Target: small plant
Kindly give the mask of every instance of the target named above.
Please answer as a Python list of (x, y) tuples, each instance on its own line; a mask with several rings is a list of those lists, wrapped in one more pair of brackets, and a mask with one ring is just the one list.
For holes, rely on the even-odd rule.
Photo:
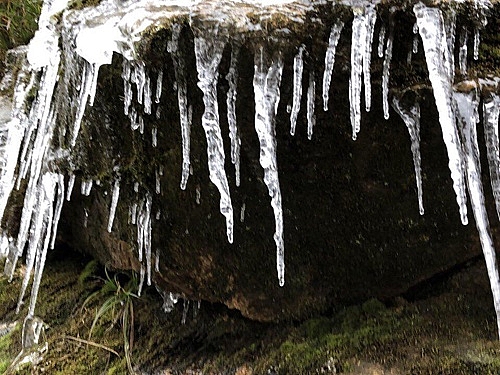
[(28, 42), (38, 28), (37, 21), (41, 10), (42, 0), (0, 0), (0, 49), (9, 49)]
[(103, 279), (104, 283), (102, 288), (91, 294), (84, 302), (82, 308), (95, 299), (104, 299), (104, 301), (96, 311), (94, 319), (89, 332), (89, 341), (99, 320), (109, 313), (111, 313), (111, 324), (110, 329), (115, 326), (119, 321), (121, 324), (124, 347), (124, 352), (128, 369), (131, 374), (135, 374), (132, 365), (131, 354), (132, 354), (134, 339), (134, 300), (140, 297), (135, 293), (138, 289), (137, 277), (135, 273), (128, 277), (128, 281), (122, 286), (120, 279), (126, 279), (128, 276), (121, 273), (117, 273), (111, 278), (106, 268), (106, 279)]

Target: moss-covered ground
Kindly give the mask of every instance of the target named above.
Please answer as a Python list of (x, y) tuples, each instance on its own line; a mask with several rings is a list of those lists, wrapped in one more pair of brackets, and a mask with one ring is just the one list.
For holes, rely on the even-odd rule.
[[(180, 300), (173, 312), (166, 314), (162, 309), (162, 299), (153, 287), (145, 288), (140, 298), (133, 298), (132, 366), (140, 374), (313, 374), (317, 373), (390, 374), (500, 374), (500, 345), (496, 339), (496, 326), (489, 288), (481, 260), (469, 263), (461, 270), (421, 285), (398, 298), (383, 302), (372, 300), (321, 316), (312, 317), (306, 321), (275, 324), (261, 324), (241, 317), (237, 312), (213, 304), (192, 302), (187, 305)], [(23, 366), (17, 373), (24, 374), (128, 374), (124, 348), (123, 321), (118, 319), (121, 306), (117, 305), (98, 320), (90, 337), (89, 332), (97, 310), (109, 299), (110, 293), (98, 293), (85, 304), (86, 299), (105, 285), (106, 274), (100, 265), (66, 249), (58, 249), (49, 257), (40, 291), (36, 314), (47, 324), (42, 339), (48, 343), (48, 348), (38, 365)], [(0, 373), (4, 373), (21, 349), (21, 328), (26, 306), (16, 316), (15, 308), (23, 270), (21, 266), (10, 285), (4, 275), (0, 277), (0, 327), (8, 325), (12, 328), (7, 335), (0, 329)], [(118, 280), (124, 288), (130, 278), (119, 274)]]

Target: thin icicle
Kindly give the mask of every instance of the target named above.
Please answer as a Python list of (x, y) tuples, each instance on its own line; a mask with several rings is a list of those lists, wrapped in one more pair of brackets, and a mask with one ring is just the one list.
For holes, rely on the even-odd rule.
[(227, 116), (229, 128), (229, 134), (231, 142), (231, 161), (235, 168), (235, 174), (236, 186), (240, 187), (240, 154), (241, 140), (237, 125), (236, 114), (236, 101), (237, 93), (238, 71), (238, 58), (240, 49), (240, 45), (236, 43), (232, 43), (231, 60), (228, 74), (225, 76), (229, 84), (229, 89), (227, 93), (226, 103), (227, 105)]
[(392, 101), (393, 107), (403, 120), (409, 132), (411, 144), (411, 149), (413, 157), (416, 182), (418, 197), (419, 210), (420, 216), (424, 214), (422, 186), (421, 167), (420, 144), (420, 107), (418, 101), (415, 101), (409, 109), (403, 107), (399, 99), (394, 96)]
[(385, 25), (381, 25), (379, 33), (378, 52), (378, 57), (381, 58), (384, 56), (384, 49), (385, 41), (386, 29)]
[(143, 265), (141, 263), (140, 272), (140, 276), (138, 288), (137, 293), (137, 294), (140, 298), (141, 295), (144, 283), (145, 275), (145, 269)]
[(276, 230), (274, 235), (277, 251), (277, 268), (279, 285), (283, 286), (285, 281), (284, 277), (285, 273), (283, 231), (283, 222), (282, 199), (278, 176), (278, 170), (276, 154), (275, 122), (280, 96), (280, 85), (283, 67), (283, 63), (282, 56), (280, 51), (276, 51), (273, 56), (267, 56), (269, 52), (264, 50), (264, 46), (260, 46), (255, 53), (255, 69), (253, 82), (255, 98), (255, 126), (260, 144), (260, 163), (264, 171), (264, 182), (267, 185), (275, 218)]
[(146, 74), (145, 82), (144, 87), (144, 113), (147, 114), (151, 114), (152, 97), (151, 90), (151, 82), (150, 78), (148, 74)]
[(152, 147), (157, 147), (157, 129), (158, 128), (154, 127), (152, 129)]
[(132, 66), (131, 62), (124, 58), (122, 64), (122, 76), (124, 87), (124, 113), (127, 117), (129, 114), (129, 109), (131, 105), (133, 93), (132, 94), (131, 74)]
[(445, 28), (441, 11), (435, 8), (428, 8), (421, 2), (413, 6), (423, 44), (430, 80), (432, 85), (444, 141), (447, 149), (450, 170), (462, 223), (466, 225), (468, 221), (467, 216), (467, 211), (462, 148), (460, 142), (456, 126), (453, 100), (451, 71), (452, 69)]
[(69, 178), (67, 190), (66, 200), (69, 201), (70, 201), (72, 193), (74, 187), (75, 179), (75, 175), (74, 173), (70, 173)]
[(483, 118), (484, 134), (487, 152), (487, 157), (489, 166), (490, 178), (497, 214), (500, 220), (500, 168), (499, 139), (499, 128), (500, 102), (500, 95), (493, 93), (489, 93), (483, 100)]
[(163, 73), (163, 70), (160, 70), (157, 77), (156, 93), (155, 98), (155, 103), (160, 103), (160, 99), (162, 94)]
[(155, 171), (155, 190), (156, 194), (160, 194), (161, 192), (161, 181), (159, 171), (157, 168)]
[(467, 74), (467, 56), (468, 50), (467, 52), (468, 36), (468, 30), (465, 28), (463, 28), (460, 34), (460, 40), (459, 61), (460, 74), (465, 75)]
[(493, 298), (496, 313), (498, 334), (500, 339), (500, 280), (494, 246), (489, 226), (489, 222), (485, 205), (483, 189), (481, 179), (479, 152), (477, 137), (476, 124), (478, 120), (478, 101), (476, 89), (468, 93), (462, 93), (456, 92), (454, 96), (457, 106), (458, 118), (463, 141), (465, 156), (465, 162), (467, 173), (467, 184), (476, 225), (479, 235), (488, 272)]
[(370, 4), (366, 7), (365, 14), (365, 26), (366, 30), (365, 35), (366, 40), (365, 40), (363, 56), (363, 72), (364, 82), (365, 102), (365, 106), (366, 112), (369, 112), (371, 108), (371, 60), (372, 48), (374, 29), (375, 24), (377, 15), (375, 9), (375, 5)]
[[(146, 267), (145, 271), (147, 275), (147, 285), (151, 285), (151, 250), (152, 246), (151, 239), (152, 232), (151, 221), (152, 197), (150, 193), (147, 193), (145, 199), (142, 201), (137, 214), (137, 232), (138, 254), (139, 260), (141, 263), (144, 255), (146, 259)], [(141, 273), (143, 267), (141, 264)], [(145, 277), (141, 275), (142, 278)]]
[(312, 139), (313, 131), (316, 122), (315, 111), (315, 80), (314, 73), (312, 70), (309, 74), (309, 83), (307, 95), (307, 120), (308, 126), (307, 131), (308, 139), (310, 140)]
[(76, 118), (73, 126), (71, 142), (71, 147), (75, 146), (83, 118), (87, 103), (90, 98), (90, 105), (94, 104), (93, 103), (96, 87), (99, 70), (99, 64), (91, 64), (85, 61), (82, 77), (82, 85), (80, 91), (80, 95), (77, 104), (77, 109)]
[(388, 97), (389, 91), (389, 84), (390, 68), (392, 57), (393, 46), (394, 34), (394, 20), (391, 15), (389, 27), (389, 35), (386, 42), (385, 57), (384, 56), (382, 79), (382, 93), (383, 107), (384, 119), (389, 119), (389, 101)]
[(160, 272), (160, 266), (159, 268), (160, 260), (160, 252), (158, 248), (157, 248), (155, 252), (155, 272)]
[(290, 118), (290, 133), (293, 137), (295, 134), (296, 124), (299, 111), (300, 111), (300, 105), (302, 94), (302, 86), (303, 64), (303, 53), (306, 46), (302, 45), (299, 48), (298, 52), (294, 58), (294, 65), (293, 88), (293, 98), (291, 111)]
[(215, 36), (210, 38), (198, 37), (195, 38), (195, 48), (196, 62), (199, 80), (198, 85), (203, 93), (203, 99), (205, 110), (202, 119), (202, 125), (205, 131), (207, 143), (207, 148), (209, 175), (210, 179), (218, 189), (220, 194), (220, 212), (226, 217), (226, 227), (228, 242), (233, 243), (233, 211), (228, 183), (224, 167), (225, 158), (223, 142), (220, 128), (218, 112), (217, 89), (218, 68), (222, 55), (225, 43), (223, 40), (215, 39)]
[(363, 69), (363, 60), (364, 48), (366, 41), (366, 33), (364, 9), (362, 8), (353, 8), (354, 16), (352, 27), (351, 52), (351, 73), (349, 81), (350, 117), (352, 128), (352, 139), (356, 140), (358, 132), (360, 131), (361, 111), (361, 98), (362, 82), (361, 77)]
[(330, 89), (331, 79), (333, 71), (335, 59), (337, 45), (340, 38), (341, 32), (344, 26), (344, 22), (338, 19), (334, 25), (333, 25), (330, 33), (329, 42), (325, 56), (325, 68), (323, 76), (323, 107), (324, 111), (328, 110), (329, 91)]
[(480, 36), (480, 32), (478, 28), (475, 28), (474, 33), (474, 37), (473, 54), (473, 58), (477, 61), (479, 58), (479, 54)]
[(54, 213), (54, 217), (52, 225), (52, 239), (50, 245), (50, 249), (54, 249), (58, 225), (64, 201), (64, 175), (58, 173), (57, 178), (57, 196), (56, 205)]
[(167, 47), (168, 52), (171, 54), (173, 62), (175, 75), (176, 79), (179, 110), (182, 140), (182, 153), (183, 157), (181, 181), (180, 188), (185, 191), (189, 175), (190, 159), (190, 143), (191, 119), (187, 97), (187, 90), (186, 69), (184, 59), (179, 50), (179, 42), (182, 25), (178, 24), (174, 24), (172, 27), (172, 38)]
[(418, 29), (418, 25), (416, 21), (413, 26), (413, 35), (414, 33), (412, 49), (413, 54), (417, 54), (418, 52), (418, 33), (419, 35)]
[(109, 233), (111, 233), (115, 216), (117, 205), (119, 199), (120, 183), (120, 179), (116, 178), (114, 182), (112, 194), (111, 203), (108, 220), (108, 224), (107, 229)]
[(81, 194), (85, 196), (89, 196), (92, 188), (93, 182), (92, 178), (88, 180), (82, 180), (81, 187)]

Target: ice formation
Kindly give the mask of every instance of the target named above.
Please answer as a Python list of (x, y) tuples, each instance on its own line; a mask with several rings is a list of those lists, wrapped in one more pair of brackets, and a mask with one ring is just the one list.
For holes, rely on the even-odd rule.
[(439, 120), (448, 154), (451, 175), (462, 222), (465, 226), (468, 223), (462, 151), (455, 120), (452, 90), (452, 80), (454, 67), (450, 56), (442, 13), (439, 9), (426, 7), (423, 3), (419, 3), (414, 6), (414, 12), (416, 17), (420, 35), (422, 39), (430, 79), (439, 115)]
[(400, 116), (404, 122), (409, 132), (411, 144), (411, 149), (413, 157), (418, 198), (419, 210), (420, 215), (424, 214), (422, 186), (421, 167), (420, 144), (420, 106), (417, 100), (409, 108), (405, 108), (402, 104), (400, 99), (395, 96), (393, 99), (392, 103), (395, 110)]
[(463, 144), (468, 190), (472, 208), (486, 264), (493, 296), (493, 300), (497, 318), (497, 324), (498, 334), (500, 338), (500, 281), (494, 245), (489, 226), (489, 222), (485, 204), (483, 189), (481, 179), (481, 173), (478, 143), (476, 125), (479, 121), (479, 115), (478, 111), (479, 99), (475, 89), (467, 93), (455, 92), (454, 97), (456, 105), (458, 122)]
[(331, 78), (333, 71), (335, 59), (337, 45), (344, 25), (344, 22), (338, 19), (332, 27), (329, 39), (329, 42), (325, 56), (325, 67), (323, 77), (323, 107), (324, 111), (328, 110), (329, 91), (330, 89)]
[(279, 285), (283, 286), (285, 281), (284, 276), (285, 270), (284, 255), (283, 222), (282, 199), (278, 176), (278, 168), (276, 155), (275, 118), (277, 112), (280, 96), (280, 86), (283, 67), (283, 59), (280, 51), (275, 51), (273, 55), (268, 51), (264, 49), (264, 46), (259, 46), (255, 52), (254, 73), (253, 83), (255, 98), (255, 127), (260, 143), (260, 163), (264, 171), (264, 181), (268, 188), (275, 219), (276, 230), (274, 235), (277, 257), (276, 257)]
[[(17, 52), (28, 55), (17, 74), (12, 103), (0, 103), (0, 107), (13, 106), (9, 114), (0, 113), (0, 219), (4, 213), (11, 191), (25, 180), (26, 189), (17, 239), (9, 239), (6, 233), (1, 233), (0, 256), (6, 256), (5, 273), (12, 279), (18, 259), (26, 253), (26, 268), (18, 303), (18, 311), (22, 304), (33, 273), (33, 281), (28, 316), (33, 317), (38, 290), (48, 248), (54, 248), (59, 220), (65, 199), (69, 201), (78, 175), (82, 195), (89, 196), (93, 186), (92, 171), (77, 171), (73, 162), (87, 108), (93, 105), (98, 91), (99, 68), (112, 62), (113, 52), (122, 55), (123, 112), (129, 118), (131, 129), (148, 134), (151, 130), (151, 146), (157, 148), (159, 128), (148, 128), (150, 114), (160, 119), (165, 67), (149, 66), (136, 49), (144, 31), (165, 27), (165, 22), (185, 13), (193, 23), (193, 14), (203, 14), (203, 1), (159, 0), (102, 1), (96, 6), (77, 11), (65, 10), (68, 0), (45, 0), (39, 22), (39, 29), (28, 48)], [(413, 9), (416, 19), (408, 63), (417, 52), (420, 36), (438, 112), (461, 219), (466, 224), (466, 185), (487, 265), (497, 316), (500, 325), (500, 284), (480, 177), (479, 154), (475, 127), (479, 117), (477, 89), (467, 92), (454, 91), (456, 15), (452, 8), (445, 13), (418, 2)], [(265, 31), (242, 13), (225, 13), (221, 10), (220, 19), (210, 19), (208, 31), (193, 31), (198, 84), (203, 94), (204, 111), (201, 121), (206, 136), (209, 177), (220, 193), (220, 211), (225, 218), (227, 241), (233, 242), (233, 209), (228, 179), (225, 170), (225, 153), (219, 117), (217, 90), (220, 63), (226, 46), (231, 46), (226, 100), (231, 156), (235, 171), (235, 185), (240, 186), (240, 152), (241, 142), (236, 110), (239, 55), (244, 41), (241, 35), (235, 36), (217, 24), (225, 22), (245, 23), (249, 33)], [(253, 43), (254, 63), (255, 128), (260, 147), (260, 162), (270, 197), (275, 223), (276, 262), (279, 284), (283, 287), (285, 274), (282, 199), (278, 175), (277, 147), (275, 123), (280, 97), (280, 86), (284, 63), (282, 45), (273, 37)], [(360, 130), (363, 86), (366, 112), (371, 110), (371, 56), (378, 4), (366, 2), (346, 3), (353, 10), (349, 88), (350, 116), (353, 140)], [(181, 139), (182, 159), (180, 188), (184, 190), (192, 170), (190, 148), (193, 111), (188, 91), (189, 65), (181, 35), (186, 24), (175, 22), (169, 26), (171, 35), (166, 48), (173, 63)], [(160, 210), (153, 207), (152, 191), (161, 194), (162, 166), (156, 166), (153, 186), (134, 184), (134, 199), (129, 205), (129, 222), (137, 228), (137, 257), (140, 262), (140, 287), (153, 281), (152, 269), (160, 271), (158, 248), (152, 266), (152, 212), (160, 219)], [(500, 219), (500, 166), (498, 124), (500, 108), (497, 82), (493, 82), (497, 92), (483, 91), (483, 123), (492, 188)], [(409, 104), (400, 96), (394, 94), (391, 103), (408, 128), (414, 164), (420, 214), (424, 213), (419, 148), (420, 111), (417, 99)], [(382, 106), (385, 119), (389, 118), (389, 80), (395, 32), (395, 8), (390, 8), (388, 19), (381, 19), (377, 54), (382, 59)], [(342, 19), (333, 20), (325, 53), (322, 86), (323, 110), (328, 111), (329, 94), (337, 47), (345, 23)], [(302, 97), (305, 45), (299, 44), (293, 63), (293, 83), (290, 133), (294, 135)], [(459, 30), (458, 66), (462, 75), (467, 75), (467, 50), (469, 34), (473, 32), (473, 58), (479, 58), (479, 27)], [(307, 106), (307, 137), (311, 140), (315, 123), (316, 72), (311, 64), (305, 68), (308, 73)], [(107, 229), (112, 231), (122, 181), (116, 176), (112, 189)], [(261, 7), (288, 4), (291, 0), (248, 2), (244, 4)], [(72, 102), (65, 120), (58, 119), (61, 102)], [(313, 3), (304, 0), (294, 2), (295, 9), (310, 10)], [(179, 295), (168, 293), (166, 309), (172, 309)], [(246, 204), (242, 202), (239, 222), (244, 223)], [(201, 187), (196, 184), (196, 203), (201, 204)], [(84, 207), (83, 218), (86, 228), (89, 209)], [(28, 98), (35, 90), (36, 94), (31, 104)], [(282, 29), (283, 36), (290, 34), (290, 30)], [(96, 179), (96, 192), (102, 189)], [(306, 63), (315, 58), (307, 55)]]
[(302, 94), (302, 86), (303, 64), (303, 55), (305, 46), (301, 45), (294, 59), (294, 64), (293, 87), (293, 99), (290, 117), (290, 133), (292, 136), (295, 135), (296, 124), (298, 115), (300, 109), (300, 105)]
[(223, 142), (219, 122), (217, 96), (217, 85), (218, 69), (225, 43), (223, 39), (218, 39), (214, 36), (210, 38), (195, 37), (195, 51), (198, 74), (198, 85), (203, 93), (203, 99), (205, 110), (202, 119), (202, 125), (205, 131), (207, 142), (208, 166), (210, 179), (217, 187), (221, 196), (220, 201), (220, 210), (226, 219), (226, 225), (228, 242), (233, 243), (233, 211), (227, 178), (224, 167), (225, 158)]

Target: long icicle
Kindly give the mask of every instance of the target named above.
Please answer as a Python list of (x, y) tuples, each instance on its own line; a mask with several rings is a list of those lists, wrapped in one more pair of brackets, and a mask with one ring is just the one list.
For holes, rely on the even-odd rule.
[(285, 282), (284, 244), (283, 237), (283, 222), (282, 199), (278, 176), (278, 170), (276, 154), (275, 119), (276, 114), (280, 97), (280, 85), (283, 67), (283, 59), (280, 50), (276, 51), (272, 56), (268, 56), (268, 51), (264, 50), (264, 46), (259, 46), (255, 54), (255, 69), (253, 82), (255, 98), (255, 127), (260, 143), (260, 163), (264, 171), (264, 181), (268, 188), (275, 219), (276, 230), (274, 236), (277, 252), (277, 268), (279, 285), (283, 286)]
[(240, 152), (241, 142), (240, 135), (238, 130), (236, 112), (237, 82), (238, 84), (238, 58), (240, 50), (240, 44), (234, 41), (232, 44), (230, 68), (226, 78), (229, 84), (229, 89), (227, 93), (226, 103), (227, 105), (227, 116), (229, 128), (229, 134), (231, 142), (231, 161), (235, 168), (235, 173), (236, 187), (240, 186)]
[(493, 241), (490, 230), (488, 217), (485, 205), (483, 189), (481, 179), (481, 175), (476, 125), (479, 120), (478, 109), (478, 99), (476, 89), (468, 93), (455, 92), (454, 97), (457, 107), (457, 112), (463, 141), (465, 156), (465, 162), (467, 173), (467, 184), (474, 216), (488, 272), (497, 320), (498, 335), (500, 339), (500, 280)]
[(335, 61), (336, 49), (340, 38), (341, 32), (344, 26), (344, 22), (338, 19), (332, 27), (329, 39), (329, 44), (325, 56), (325, 65), (323, 77), (323, 87), (322, 85), (323, 93), (323, 106), (324, 112), (328, 110), (329, 93), (332, 75)]
[(447, 39), (441, 10), (434, 8), (429, 8), (420, 2), (414, 6), (414, 12), (416, 16), (420, 35), (422, 39), (429, 75), (439, 115), (439, 119), (449, 159), (448, 165), (450, 170), (461, 220), (464, 225), (468, 224), (463, 159), (463, 153), (456, 126), (453, 100), (452, 95), (451, 59), (447, 45)]
[(216, 34), (208, 38), (200, 37), (195, 37), (195, 48), (196, 62), (198, 73), (198, 85), (203, 93), (203, 99), (205, 110), (202, 119), (202, 125), (205, 131), (207, 142), (208, 166), (210, 179), (218, 189), (220, 194), (220, 212), (226, 217), (226, 227), (228, 242), (233, 243), (233, 210), (226, 173), (224, 168), (225, 158), (223, 143), (219, 121), (217, 95), (217, 88), (218, 68), (222, 55), (225, 44), (225, 40), (217, 39)]
[(395, 110), (400, 116), (404, 122), (409, 132), (411, 144), (411, 149), (413, 157), (416, 182), (418, 198), (419, 210), (420, 215), (424, 215), (423, 196), (422, 187), (421, 166), (420, 143), (420, 107), (418, 102), (416, 99), (412, 106), (408, 109), (404, 108), (399, 98), (393, 97), (392, 105)]
[(180, 186), (182, 190), (185, 190), (189, 176), (190, 164), (190, 145), (191, 119), (188, 102), (187, 93), (187, 88), (186, 69), (184, 60), (179, 50), (179, 40), (183, 25), (177, 24), (172, 25), (172, 38), (167, 47), (168, 52), (171, 54), (174, 66), (174, 70), (176, 79), (180, 121), (182, 140), (182, 154), (183, 158), (181, 180)]
[(303, 53), (306, 46), (302, 45), (299, 48), (298, 52), (294, 58), (294, 65), (293, 88), (293, 93), (292, 108), (290, 116), (290, 133), (293, 137), (295, 134), (296, 124), (298, 115), (300, 108), (302, 93), (302, 86), (303, 64)]
[(490, 93), (485, 97), (483, 99), (483, 120), (484, 132), (490, 176), (491, 185), (496, 207), (497, 215), (500, 220), (500, 172), (499, 133), (500, 101), (500, 96), (494, 93)]

